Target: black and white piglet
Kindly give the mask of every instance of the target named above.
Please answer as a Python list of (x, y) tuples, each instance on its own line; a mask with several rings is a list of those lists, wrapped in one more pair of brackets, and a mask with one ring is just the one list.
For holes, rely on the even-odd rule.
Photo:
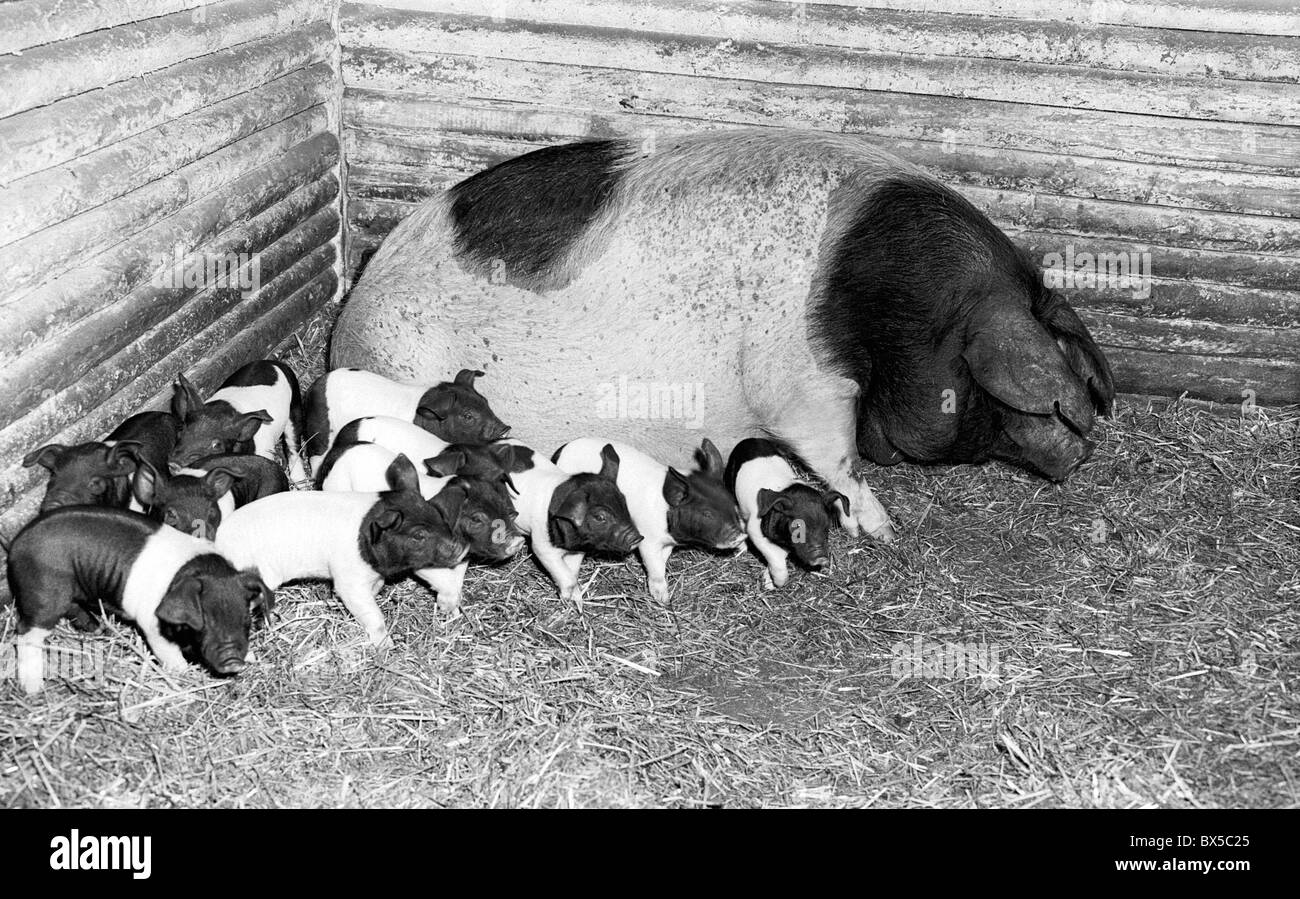
[(245, 365), (232, 374), (206, 402), (183, 374), (178, 376), (171, 410), (182, 421), (182, 430), (170, 460), (181, 467), (186, 467), (201, 458), (218, 453), (253, 453), (275, 462), (277, 444), (284, 439), (291, 479), (304, 480), (306, 474), (300, 454), (299, 440), (303, 430), (303, 410), (299, 386), (295, 375), (287, 365), (273, 360), (260, 360)]
[(360, 443), (372, 443), (388, 449), (395, 453), (404, 455), (414, 463), (440, 454), (449, 446), (447, 442), (414, 424), (391, 416), (367, 416), (350, 422), (338, 432), (327, 454), (321, 458), (312, 458), (312, 465), (318, 486), (333, 462), (333, 458), (351, 446)]
[(139, 459), (158, 466), (164, 465), (176, 441), (179, 423), (169, 412), (151, 412), (138, 413), (127, 419), (102, 442), (93, 441), (71, 446), (49, 444), (29, 453), (23, 460), (23, 466), (41, 465), (50, 472), (40, 512), (71, 505), (92, 505), (126, 508), (131, 498), (131, 481)]
[(378, 492), (339, 492), (293, 491), (265, 497), (232, 512), (223, 522), (216, 539), (218, 549), (239, 565), (255, 567), (273, 589), (287, 581), (306, 578), (331, 580), (346, 609), (362, 624), (372, 644), (385, 645), (389, 642), (387, 625), (375, 599), (384, 581), (425, 569), (450, 569), (462, 564), (468, 553), (468, 542), (457, 536), (457, 519), (461, 511), (450, 494), (427, 501), (421, 496), (414, 466), (403, 456), (398, 456), (385, 474), (389, 490)]
[(583, 596), (577, 577), (585, 553), (627, 555), (643, 540), (628, 511), (627, 503), (616, 485), (621, 462), (613, 447), (607, 445), (598, 449), (599, 462), (593, 473), (568, 474), (538, 453), (512, 439), (505, 444), (514, 448), (504, 466), (518, 492), (513, 504), (518, 512), (517, 525), (527, 535), (534, 555), (558, 587), (561, 599), (572, 600), (580, 606)]
[(8, 555), (8, 577), (18, 613), (17, 670), (20, 685), (31, 694), (43, 687), (43, 642), (61, 618), (70, 617), (78, 627), (85, 627), (102, 601), (104, 607), (135, 623), (166, 671), (185, 668), (185, 647), (193, 648), (205, 664), (219, 674), (234, 674), (244, 669), (252, 611), (271, 608), (272, 595), (255, 571), (239, 571), (209, 543), (175, 531), (128, 510), (76, 506), (50, 511), (31, 522), (15, 537)]
[(279, 464), (263, 457), (249, 454), (216, 454), (170, 474), (145, 463), (138, 465), (132, 484), (135, 500), (148, 517), (203, 539), (213, 539), (223, 518), (238, 508), (263, 497), (291, 489), (289, 481)]
[[(471, 559), (492, 563), (511, 558), (523, 548), (526, 539), (515, 522), (517, 513), (511, 502), (497, 486), (485, 480), (460, 476), (435, 477), (418, 473), (419, 492), (429, 501), (439, 496), (445, 508), (456, 510), (455, 535), (467, 541)], [(324, 491), (348, 491), (375, 492), (388, 489), (386, 473), (399, 454), (373, 443), (356, 443), (343, 447), (335, 446), (327, 456), (320, 473), (319, 488)], [(437, 568), (417, 570), (414, 574), (436, 591), (440, 610), (450, 613), (460, 606), (467, 563), (463, 563), (451, 569)]]
[[(722, 482), (724, 465), (720, 454), (711, 441), (706, 438), (697, 454), (701, 468), (686, 475), (623, 443), (612, 443), (620, 462), (616, 481), (626, 500), (633, 521), (644, 538), (638, 549), (647, 573), (648, 587), (653, 597), (661, 602), (668, 599), (666, 572), (667, 561), (676, 546), (686, 544), (717, 550), (736, 549), (745, 543), (745, 532), (734, 498)], [(600, 469), (602, 447), (610, 443), (594, 438), (582, 438), (562, 446), (553, 457), (558, 467), (567, 472), (592, 472)]]
[(319, 459), (336, 440), (340, 430), (355, 419), (376, 416), (388, 416), (417, 425), (449, 443), (484, 443), (504, 436), (509, 429), (491, 410), (486, 400), (474, 386), (475, 379), (484, 375), (481, 371), (461, 370), (452, 381), (435, 384), (406, 384), (360, 369), (341, 368), (328, 372), (312, 384), (307, 397), (307, 448), (314, 468)]
[(836, 520), (846, 520), (850, 514), (849, 499), (837, 491), (823, 492), (799, 480), (778, 446), (767, 439), (749, 438), (738, 443), (729, 457), (725, 474), (725, 485), (735, 494), (750, 539), (766, 561), (772, 585), (782, 588), (788, 581), (787, 559), (792, 553), (798, 562), (809, 568), (822, 568), (830, 564), (828, 534)]

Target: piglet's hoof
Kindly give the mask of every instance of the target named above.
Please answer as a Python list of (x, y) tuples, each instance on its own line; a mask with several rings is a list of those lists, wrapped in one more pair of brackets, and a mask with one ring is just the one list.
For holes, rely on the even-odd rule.
[(454, 619), (461, 615), (461, 610), (462, 596), (458, 594), (450, 596), (439, 596), (437, 599), (437, 605), (439, 612)]

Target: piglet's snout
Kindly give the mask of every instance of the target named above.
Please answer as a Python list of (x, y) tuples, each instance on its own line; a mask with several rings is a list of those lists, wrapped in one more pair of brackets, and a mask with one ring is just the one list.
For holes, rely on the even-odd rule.
[(614, 544), (624, 552), (630, 552), (636, 548), (644, 539), (642, 534), (633, 527), (628, 527), (619, 532), (615, 537)]
[(897, 538), (897, 534), (892, 524), (887, 523), (871, 533), (870, 536), (874, 539), (882, 543), (893, 543)]

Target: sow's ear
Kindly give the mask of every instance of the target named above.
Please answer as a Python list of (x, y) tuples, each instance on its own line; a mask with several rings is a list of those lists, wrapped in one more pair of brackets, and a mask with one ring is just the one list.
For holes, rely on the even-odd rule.
[(30, 467), (34, 465), (38, 465), (52, 472), (54, 471), (67, 448), (58, 444), (50, 444), (37, 449), (25, 456), (22, 462), (24, 467)]
[(1088, 395), (1076, 375), (1070, 370), (1060, 349), (1043, 326), (1027, 314), (1014, 308), (987, 303), (983, 310), (973, 313), (963, 356), (975, 381), (992, 396), (1008, 406), (1021, 412), (1043, 415), (1053, 414), (1058, 406), (1063, 417), (1078, 431), (1085, 432), (1092, 426), (1093, 410)]
[(186, 577), (179, 581), (164, 597), (157, 608), (156, 615), (158, 619), (177, 625), (185, 625), (197, 630), (202, 630), (204, 621), (200, 602), (203, 589), (203, 581), (197, 577)]
[(1109, 416), (1113, 408), (1114, 390), (1113, 374), (1108, 362), (1101, 350), (1093, 340), (1086, 327), (1071, 307), (1058, 297), (1053, 297), (1046, 308), (1039, 314), (1039, 318), (1055, 339), (1071, 368), (1086, 385), (1095, 408), (1100, 414)]
[(193, 411), (198, 409), (204, 404), (203, 399), (191, 382), (187, 379), (183, 373), (178, 373), (175, 384), (171, 407), (173, 415), (183, 423)]

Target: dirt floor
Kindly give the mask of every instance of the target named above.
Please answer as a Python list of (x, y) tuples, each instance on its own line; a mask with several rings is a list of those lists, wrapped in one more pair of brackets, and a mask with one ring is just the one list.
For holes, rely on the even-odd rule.
[[(398, 645), (381, 659), (364, 645), (360, 628), (321, 584), (286, 587), (269, 627), (254, 636), (256, 663), (235, 680), (161, 673), (135, 632), (120, 625), (87, 640), (63, 625), (50, 641), (89, 654), (37, 698), (23, 697), (10, 677), (0, 682), (0, 804), (7, 806), (996, 806), (1295, 806), (1300, 800), (1300, 507), (1298, 495), (1300, 412), (1255, 412), (1226, 417), (1178, 404), (1160, 410), (1122, 401), (1092, 460), (1063, 486), (1003, 466), (877, 469), (868, 473), (903, 535), (889, 548), (836, 536), (834, 568), (827, 574), (797, 573), (784, 591), (763, 590), (759, 558), (680, 551), (670, 563), (671, 605), (650, 601), (636, 560), (591, 565), (583, 573), (590, 598), (582, 614), (560, 601), (532, 558), (470, 571), (463, 616), (442, 619), (426, 590), (409, 580), (389, 587), (380, 599)], [(13, 639), (14, 613), (0, 609), (0, 638)]]

